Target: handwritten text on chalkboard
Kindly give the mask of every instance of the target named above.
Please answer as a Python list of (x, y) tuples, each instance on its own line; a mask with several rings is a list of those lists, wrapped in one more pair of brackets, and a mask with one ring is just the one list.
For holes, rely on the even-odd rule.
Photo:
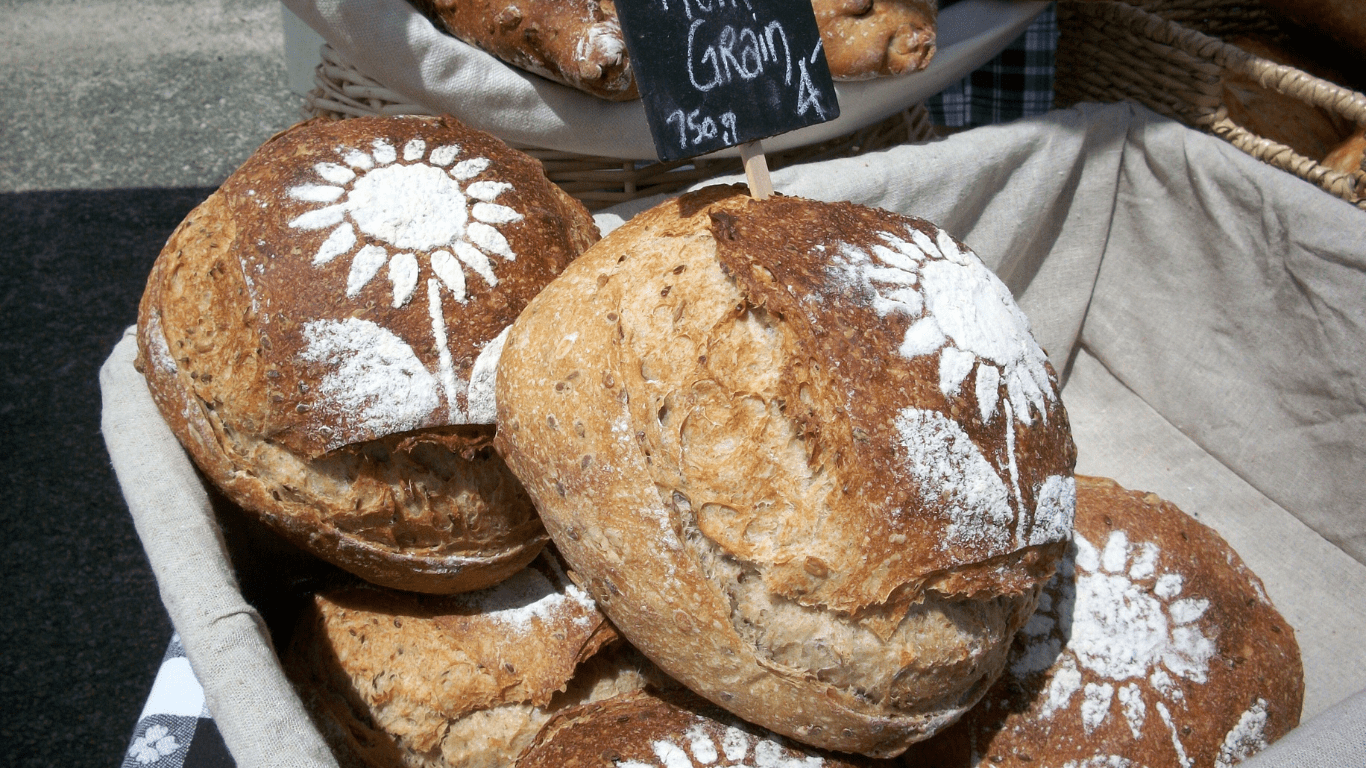
[(839, 110), (812, 8), (803, 0), (617, 0), (616, 4), (659, 158), (670, 161), (698, 155), (834, 119)]

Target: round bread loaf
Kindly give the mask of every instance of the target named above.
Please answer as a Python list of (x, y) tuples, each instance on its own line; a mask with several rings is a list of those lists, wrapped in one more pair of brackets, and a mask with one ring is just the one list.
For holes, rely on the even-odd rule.
[(880, 762), (851, 755), (838, 755), (814, 751), (747, 723), (681, 688), (660, 692), (647, 689), (562, 710), (547, 723), (518, 760), (515, 768), (707, 768), (714, 765), (729, 768), (872, 768)]
[(1292, 629), (1272, 606), (1259, 580), (1216, 533), (1154, 495), (1128, 491), (1108, 479), (1078, 477), (1075, 542), (1058, 574), (1045, 589), (1039, 610), (1016, 638), (1006, 673), (978, 707), (942, 735), (917, 745), (902, 758), (909, 767), (1060, 768), (1064, 766), (1226, 768), (1250, 756), (1297, 725), (1303, 697), (1302, 665)]
[(305, 123), (271, 139), (178, 227), (155, 263), (139, 310), (139, 365), (163, 416), (201, 470), (231, 498), (306, 549), (369, 580), (400, 589), (447, 593), (487, 586), (525, 566), (545, 543), (545, 533), (525, 492), (493, 451), (492, 371), (505, 331), (528, 301), (598, 236), (588, 211), (549, 182), (536, 161), (450, 119), (411, 117)]
[(937, 23), (937, 0), (812, 0), (828, 64), (833, 78), (843, 80), (859, 80), (923, 70), (928, 66), (936, 51)]
[(321, 592), (301, 619), (284, 663), (312, 716), (342, 764), (381, 768), (458, 765), (462, 768), (506, 768), (557, 710), (638, 689), (656, 672), (628, 647), (597, 652), (618, 637), (587, 595), (572, 585), (547, 549), (532, 565), (492, 588), (458, 595), (440, 596), (398, 592), (365, 585)]
[(563, 554), (622, 633), (666, 672), (700, 694), (752, 722), (817, 747), (889, 757), (947, 725), (981, 696), (1001, 671), (1010, 642), (1061, 557), (1071, 526), (1075, 451), (1054, 374), (1007, 289), (970, 251), (928, 222), (863, 207), (779, 197), (757, 202), (736, 187), (710, 187), (641, 213), (587, 252), (530, 304), (508, 335), (497, 379), (498, 449), (526, 486)]

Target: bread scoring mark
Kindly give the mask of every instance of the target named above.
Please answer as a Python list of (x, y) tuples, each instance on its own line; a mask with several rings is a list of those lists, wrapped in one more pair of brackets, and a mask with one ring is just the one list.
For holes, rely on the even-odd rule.
[(735, 726), (727, 726), (718, 741), (714, 731), (718, 730), (718, 723), (693, 714), (695, 721), (679, 739), (669, 738), (655, 740), (650, 747), (658, 762), (644, 762), (636, 760), (626, 760), (616, 763), (617, 768), (693, 768), (716, 765), (721, 757), (725, 758), (724, 768), (822, 768), (827, 764), (823, 758), (813, 755), (803, 755), (797, 750), (784, 744), (780, 736), (770, 733), (766, 736), (758, 736)]
[(154, 310), (149, 315), (146, 334), (148, 341), (148, 353), (154, 367), (166, 375), (175, 376), (177, 372), (177, 366), (164, 334), (159, 311)]
[(1072, 534), (1076, 507), (1076, 482), (1074, 477), (1054, 475), (1047, 478), (1035, 492), (1035, 509), (1027, 541), (1031, 547), (1057, 541), (1064, 541)]
[(578, 80), (582, 82), (591, 82), (602, 78), (605, 69), (621, 65), (626, 55), (625, 41), (618, 20), (613, 17), (587, 27), (577, 43), (575, 59), (578, 63)]
[(1215, 646), (1198, 625), (1211, 604), (1203, 598), (1181, 598), (1183, 580), (1179, 574), (1158, 572), (1159, 547), (1149, 542), (1131, 543), (1125, 531), (1112, 531), (1102, 550), (1098, 549), (1079, 533), (1073, 534), (1074, 549), (1042, 595), (1038, 611), (1022, 629), (1023, 651), (1014, 655), (1008, 674), (1018, 679), (1041, 673), (1051, 673), (1040, 714), (1045, 721), (1067, 711), (1076, 693), (1082, 693), (1076, 712), (1087, 735), (1104, 724), (1117, 708), (1135, 739), (1140, 739), (1151, 708), (1158, 710), (1180, 752), (1179, 734), (1167, 705), (1181, 701), (1184, 696), (1171, 675), (1204, 684)]
[(1265, 732), (1268, 716), (1268, 702), (1260, 697), (1240, 718), (1238, 723), (1226, 734), (1215, 762), (1215, 768), (1230, 768), (1266, 748), (1267, 744)]

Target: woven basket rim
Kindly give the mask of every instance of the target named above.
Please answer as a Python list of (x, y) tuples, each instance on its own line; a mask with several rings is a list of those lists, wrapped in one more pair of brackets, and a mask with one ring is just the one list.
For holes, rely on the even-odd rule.
[[(631, 160), (574, 153), (509, 142), (510, 146), (539, 160), (552, 181), (592, 210), (654, 194), (677, 191), (700, 181), (744, 170), (739, 158), (705, 157), (669, 162)], [(341, 119), (376, 115), (439, 114), (384, 86), (345, 59), (335, 48), (324, 42), (314, 78), (315, 88), (307, 95), (301, 108), (302, 117)], [(879, 122), (821, 142), (765, 154), (772, 170), (790, 165), (856, 155), (901, 144), (927, 141), (939, 137), (923, 103), (907, 107)]]
[[(1219, 68), (1248, 76), (1263, 86), (1316, 107), (1326, 109), (1355, 124), (1366, 124), (1366, 95), (1309, 74), (1295, 67), (1279, 64), (1152, 12), (1170, 5), (1197, 10), (1202, 7), (1233, 6), (1229, 0), (1140, 0), (1136, 3), (1119, 0), (1060, 0), (1060, 9), (1121, 26), (1135, 37), (1165, 46), (1200, 61), (1211, 62)], [(1366, 169), (1345, 173), (1331, 169), (1285, 145), (1262, 136), (1230, 120), (1223, 103), (1193, 104), (1194, 109), (1185, 111), (1190, 123), (1226, 140), (1257, 159), (1306, 180), (1366, 211)], [(1181, 110), (1159, 107), (1172, 98), (1173, 90), (1169, 88), (1154, 96), (1148, 105), (1169, 116), (1186, 121)]]

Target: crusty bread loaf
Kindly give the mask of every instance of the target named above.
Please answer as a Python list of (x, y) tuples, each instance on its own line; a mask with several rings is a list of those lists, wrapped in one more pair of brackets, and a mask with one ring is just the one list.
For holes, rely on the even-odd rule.
[(1335, 147), (1324, 157), (1323, 162), (1324, 166), (1343, 173), (1366, 172), (1366, 125), (1360, 125), (1356, 131)]
[(504, 332), (530, 298), (598, 235), (587, 210), (548, 181), (536, 161), (450, 119), (410, 117), (305, 123), (270, 140), (179, 226), (154, 265), (139, 311), (139, 366), (167, 423), (205, 474), (231, 498), (306, 549), (371, 581), (402, 589), (445, 593), (487, 586), (525, 566), (547, 540), (528, 496), (490, 447), (493, 432), (492, 369)]
[(660, 692), (647, 689), (562, 710), (549, 721), (518, 760), (515, 768), (707, 768), (714, 765), (729, 768), (871, 768), (882, 763), (865, 758), (814, 751), (747, 723), (683, 689)]
[(639, 97), (613, 0), (521, 0), (511, 3), (486, 0), (411, 0), (416, 7), (462, 41), (486, 51), (510, 64), (601, 98), (617, 101), (634, 99)]
[[(1334, 111), (1315, 106), (1297, 97), (1282, 94), (1251, 77), (1230, 70), (1224, 73), (1222, 95), (1230, 120), (1258, 135), (1286, 145), (1308, 158), (1319, 161), (1349, 136), (1354, 125)], [(1326, 66), (1286, 46), (1265, 37), (1249, 35), (1230, 36), (1227, 41), (1254, 55), (1276, 63), (1294, 67), (1335, 83), (1345, 82), (1345, 78)]]
[(828, 64), (833, 77), (842, 80), (858, 80), (918, 71), (928, 66), (936, 50), (937, 24), (937, 0), (812, 0)]
[(343, 764), (388, 768), (432, 766), (503, 768), (510, 765), (552, 714), (562, 708), (636, 690), (659, 674), (627, 647), (598, 651), (618, 637), (587, 595), (573, 586), (548, 550), (529, 567), (488, 590), (445, 596), (403, 593), (365, 585), (321, 592), (301, 619), (286, 656), (285, 666), (319, 727)]
[(499, 450), (535, 500), (552, 538), (619, 629), (670, 676), (747, 720), (814, 746), (888, 757), (943, 727), (976, 701), (1001, 671), (1010, 642), (1062, 554), (1071, 527), (1074, 449), (1054, 373), (1005, 286), (964, 246), (927, 222), (864, 207), (779, 197), (757, 202), (736, 187), (711, 187), (641, 213), (587, 252), (528, 306), (509, 334), (498, 374)]
[(907, 767), (1058, 768), (1065, 766), (1181, 766), (1185, 768), (1227, 768), (1259, 750), (1297, 725), (1303, 696), (1302, 667), (1293, 631), (1272, 606), (1259, 580), (1216, 533), (1154, 495), (1125, 490), (1109, 479), (1078, 477), (1075, 544), (1059, 573), (1046, 587), (1039, 611), (1015, 640), (1008, 670), (982, 703), (944, 734), (915, 746), (904, 757)]
[(1366, 56), (1366, 4), (1358, 0), (1261, 0), (1262, 4), (1292, 21), (1318, 33), (1332, 38), (1353, 51), (1359, 56)]

